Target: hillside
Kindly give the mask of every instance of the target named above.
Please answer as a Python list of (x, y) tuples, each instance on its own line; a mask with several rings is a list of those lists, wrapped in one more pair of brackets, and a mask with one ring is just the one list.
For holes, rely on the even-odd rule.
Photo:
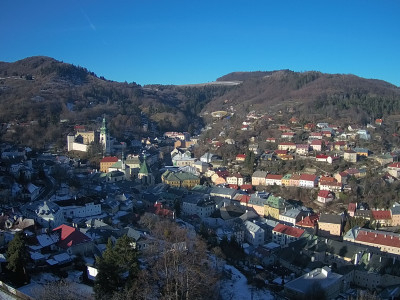
[(313, 116), (364, 123), (373, 118), (378, 118), (400, 113), (400, 88), (380, 80), (361, 78), (353, 75), (333, 74), (326, 74), (314, 71), (300, 73), (287, 70), (261, 72), (234, 72), (218, 78), (215, 83), (180, 86), (150, 85), (143, 87), (135, 83), (109, 81), (82, 67), (72, 65), (47, 57), (31, 57), (12, 63), (0, 62), (0, 101), (1, 139), (36, 147), (43, 147), (53, 141), (61, 148), (65, 146), (65, 136), (77, 124), (84, 124), (90, 128), (97, 129), (103, 114), (109, 119), (111, 134), (119, 139), (153, 134), (143, 129), (143, 116), (153, 124), (152, 128), (160, 131), (173, 130), (195, 132), (204, 125), (200, 114), (205, 112), (233, 110), (241, 113), (253, 110), (272, 113), (290, 111), (300, 119), (309, 120)]
[[(134, 83), (123, 83), (110, 81), (91, 72), (84, 68), (61, 62), (48, 57), (31, 57), (12, 63), (0, 62), (0, 118), (2, 125), (2, 139), (20, 143), (25, 143), (34, 147), (42, 147), (50, 141), (57, 140), (60, 148), (65, 142), (65, 135), (72, 130), (74, 124), (85, 124), (97, 129), (100, 117), (105, 114), (109, 120), (112, 135), (120, 139), (126, 136), (141, 135), (150, 135), (142, 129), (143, 113), (154, 123), (159, 130), (194, 130), (202, 126), (202, 120), (197, 116), (203, 107), (212, 97), (222, 95), (229, 87), (223, 86), (205, 86), (200, 88), (165, 86), (158, 86), (142, 87)], [(14, 128), (5, 128), (6, 124), (15, 124)]]
[(400, 112), (400, 89), (392, 84), (379, 80), (361, 78), (353, 75), (335, 74), (326, 74), (314, 71), (300, 73), (287, 70), (269, 72), (236, 72), (223, 76), (217, 80), (243, 80), (242, 84), (236, 88), (228, 92), (221, 97), (210, 102), (205, 109), (209, 111), (224, 110), (231, 106), (245, 111), (254, 110), (268, 111), (272, 112), (286, 109), (289, 107), (295, 110), (299, 116), (304, 116), (312, 112), (326, 116), (330, 115), (336, 118), (347, 118), (356, 113), (361, 117), (383, 117)]

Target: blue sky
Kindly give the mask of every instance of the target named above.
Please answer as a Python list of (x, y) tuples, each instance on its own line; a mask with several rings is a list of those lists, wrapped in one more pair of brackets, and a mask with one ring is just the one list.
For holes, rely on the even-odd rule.
[(283, 69), (298, 71), (315, 70), (328, 73), (351, 73), (362, 77), (383, 79), (400, 87), (400, 1), (338, 0), (300, 1), (296, 0), (254, 1), (163, 0), (121, 1), (82, 0), (54, 1), (1, 0), (0, 5), (0, 61), (12, 62), (30, 56), (43, 55), (84, 67), (109, 80), (135, 82), (143, 85), (152, 83), (169, 84), (182, 84), (208, 82), (233, 71), (265, 71)]

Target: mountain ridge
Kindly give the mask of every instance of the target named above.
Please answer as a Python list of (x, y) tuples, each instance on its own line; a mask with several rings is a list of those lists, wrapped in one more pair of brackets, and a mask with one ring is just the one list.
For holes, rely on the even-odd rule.
[[(83, 67), (65, 63), (46, 56), (33, 56), (12, 63), (0, 61), (0, 118), (4, 124), (12, 122), (21, 123), (34, 122), (39, 123), (39, 129), (19, 128), (16, 133), (9, 134), (3, 130), (2, 139), (25, 141), (35, 143), (39, 132), (49, 128), (39, 144), (57, 138), (61, 147), (64, 142), (63, 135), (77, 123), (86, 123), (105, 114), (110, 118), (110, 128), (115, 137), (121, 138), (130, 132), (137, 135), (149, 134), (141, 129), (141, 114), (145, 114), (162, 131), (174, 130), (195, 132), (204, 125), (201, 116), (207, 111), (215, 111), (233, 109), (238, 112), (252, 110), (276, 112), (283, 111), (288, 107), (295, 108), (297, 115), (306, 119), (310, 112), (347, 118), (355, 113), (360, 122), (372, 117), (381, 117), (400, 112), (400, 88), (390, 83), (376, 79), (369, 79), (347, 74), (329, 74), (316, 71), (296, 72), (287, 69), (274, 71), (234, 72), (221, 76), (214, 83), (179, 86), (171, 85), (147, 85), (143, 87), (135, 83), (119, 82), (109, 80), (90, 71)], [(68, 120), (68, 127), (59, 124), (59, 120)], [(235, 85), (225, 85), (224, 82), (236, 82)]]

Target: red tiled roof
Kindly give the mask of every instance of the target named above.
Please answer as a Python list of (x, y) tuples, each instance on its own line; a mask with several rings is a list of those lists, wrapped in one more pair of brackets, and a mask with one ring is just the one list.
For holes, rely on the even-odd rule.
[(326, 176), (322, 176), (319, 181), (321, 182), (319, 183), (332, 182), (337, 182), (337, 181), (334, 177)]
[(267, 179), (277, 180), (281, 180), (283, 177), (283, 175), (280, 175), (268, 174), (266, 178)]
[(254, 187), (250, 184), (244, 184), (240, 186), (241, 191), (242, 190), (246, 190), (251, 189)]
[(372, 215), (375, 220), (386, 220), (391, 219), (391, 212), (388, 210), (379, 211), (377, 210), (372, 210)]
[(91, 239), (77, 229), (64, 224), (58, 227), (53, 229), (53, 231), (59, 231), (61, 232), (60, 236), (60, 241), (58, 242), (58, 246), (62, 248), (66, 249), (72, 246), (91, 241)]
[(357, 203), (349, 203), (348, 206), (348, 211), (350, 212), (354, 212), (356, 211)]
[(317, 176), (312, 174), (301, 174), (300, 176), (300, 180), (311, 181), (315, 181), (315, 180)]
[(302, 220), (296, 223), (296, 226), (305, 227), (314, 227), (317, 223), (319, 216), (315, 214), (313, 215), (307, 216)]
[(273, 230), (273, 231), (282, 233), (283, 234), (299, 238), (304, 232), (304, 230), (299, 228), (296, 228), (282, 224), (277, 224)]
[(396, 162), (391, 164), (387, 167), (396, 168), (400, 168), (400, 162)]
[(102, 158), (100, 162), (102, 163), (113, 162), (113, 163), (118, 162), (118, 158), (114, 156), (108, 156), (103, 158)]
[(246, 155), (244, 154), (239, 154), (235, 157), (238, 158), (246, 158)]
[(287, 154), (287, 150), (276, 150), (274, 151), (276, 155), (277, 153), (278, 155), (281, 154)]
[(320, 132), (312, 132), (311, 131), (310, 136), (322, 136), (322, 133)]
[(234, 184), (230, 184), (227, 186), (231, 189), (233, 189), (237, 190), (238, 189), (238, 185)]
[(358, 234), (356, 239), (354, 240), (358, 241), (373, 244), (387, 246), (400, 248), (400, 238), (398, 234), (387, 233), (383, 233), (376, 231), (371, 231), (363, 229), (360, 229), (359, 234)]
[(311, 145), (315, 146), (318, 145), (322, 145), (323, 141), (321, 140), (313, 140), (311, 143)]
[(320, 154), (318, 155), (316, 155), (316, 159), (327, 159), (328, 157), (328, 155)]
[(329, 196), (331, 192), (327, 190), (320, 190), (318, 194), (318, 197), (322, 197), (325, 198), (329, 197)]

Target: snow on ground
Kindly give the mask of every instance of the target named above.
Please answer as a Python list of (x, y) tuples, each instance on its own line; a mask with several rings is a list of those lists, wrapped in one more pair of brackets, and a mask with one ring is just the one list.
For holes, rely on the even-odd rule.
[[(238, 270), (234, 267), (229, 265), (225, 265), (225, 271), (232, 274), (231, 279), (227, 278), (222, 280), (221, 285), (220, 294), (222, 300), (251, 299), (257, 300), (261, 300), (275, 299), (273, 295), (268, 290), (264, 289), (258, 289), (252, 286), (247, 284), (247, 278)], [(253, 291), (253, 299), (251, 296)]]
[(3, 300), (15, 300), (17, 299), (16, 296), (11, 295), (5, 292), (0, 289), (0, 299)]

